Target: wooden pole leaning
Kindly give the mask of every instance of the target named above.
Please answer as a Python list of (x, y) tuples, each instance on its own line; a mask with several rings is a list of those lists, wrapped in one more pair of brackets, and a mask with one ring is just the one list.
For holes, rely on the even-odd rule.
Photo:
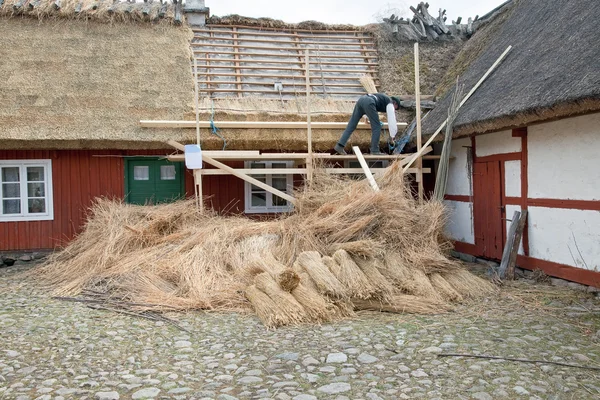
[[(417, 146), (417, 152), (421, 151), (422, 145), (421, 114), (420, 93), (419, 49), (418, 42), (414, 42), (414, 47), (415, 80), (415, 91), (416, 113)], [(417, 170), (416, 179), (418, 186), (418, 197), (420, 202), (422, 202), (424, 198), (424, 189), (422, 168), (423, 166), (422, 159), (420, 156), (416, 163)]]
[[(512, 46), (508, 46), (506, 50), (502, 53), (492, 66), (490, 67), (471, 90), (463, 99), (459, 105), (458, 109), (464, 104), (486, 79), (500, 63), (505, 57), (512, 48)], [(431, 136), (424, 146), (425, 147), (429, 146), (435, 138), (441, 131), (447, 123), (448, 119), (446, 118), (436, 131)], [(406, 165), (403, 170), (405, 173), (411, 166), (422, 154), (422, 149), (421, 151), (417, 151)]]
[(306, 94), (306, 102), (307, 124), (307, 146), (308, 154), (306, 167), (307, 169), (307, 180), (309, 184), (312, 182), (313, 174), (312, 140), (311, 113), (310, 91), (311, 89), (309, 75), (310, 70), (309, 57), (309, 51), (308, 47), (305, 51), (305, 72)]

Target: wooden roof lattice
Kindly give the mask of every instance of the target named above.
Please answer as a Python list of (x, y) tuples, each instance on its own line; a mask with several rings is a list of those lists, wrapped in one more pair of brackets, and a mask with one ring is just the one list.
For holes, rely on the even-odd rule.
[[(270, 29), (237, 25), (208, 25), (201, 28), (193, 28), (194, 36), (191, 46), (198, 69), (197, 77), (200, 94), (212, 97), (234, 97), (257, 96), (284, 100), (306, 95), (306, 74), (308, 74), (313, 95), (347, 100), (366, 93), (359, 80), (362, 75), (370, 74), (378, 84), (378, 61), (373, 37), (369, 33), (357, 30), (327, 31), (292, 29)], [(305, 64), (305, 50), (309, 49), (309, 67), (307, 72)]]

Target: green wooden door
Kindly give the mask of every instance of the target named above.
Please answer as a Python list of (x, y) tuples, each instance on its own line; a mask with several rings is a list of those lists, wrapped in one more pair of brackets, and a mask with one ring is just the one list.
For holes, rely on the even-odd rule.
[(125, 177), (125, 190), (127, 203), (144, 205), (170, 202), (184, 197), (184, 168), (183, 163), (151, 158), (126, 158)]

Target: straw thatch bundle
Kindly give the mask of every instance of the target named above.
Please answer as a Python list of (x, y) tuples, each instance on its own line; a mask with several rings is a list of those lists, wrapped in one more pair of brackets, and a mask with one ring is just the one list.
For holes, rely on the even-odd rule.
[(289, 293), (281, 289), (277, 282), (267, 273), (261, 273), (255, 277), (255, 286), (260, 290), (266, 293), (275, 303), (282, 320), (286, 320), (289, 323), (298, 323), (306, 320), (306, 315), (303, 306)]
[(312, 290), (313, 291), (319, 293), (318, 288), (316, 284), (312, 279), (306, 272), (303, 271), (298, 274), (300, 278), (300, 283), (304, 286)]
[(64, 251), (53, 254), (44, 265), (31, 273), (51, 287), (56, 295), (76, 295), (90, 289), (110, 297), (134, 303), (140, 309), (192, 309), (254, 311), (268, 327), (307, 322), (323, 322), (354, 316), (354, 309), (382, 309), (409, 312), (445, 312), (449, 303), (485, 295), (493, 290), (491, 285), (471, 274), (445, 256), (447, 245), (441, 234), (444, 217), (442, 204), (417, 203), (407, 190), (396, 164), (379, 181), (381, 191), (376, 193), (364, 182), (345, 180), (316, 172), (313, 184), (297, 194), (298, 205), (294, 212), (275, 220), (257, 221), (239, 216), (223, 217), (210, 212), (199, 214), (192, 200), (157, 206), (133, 206), (102, 199), (95, 204), (84, 230)]
[(364, 89), (368, 92), (366, 93), (372, 94), (377, 93), (377, 89), (375, 83), (373, 79), (370, 75), (366, 74), (361, 76), (359, 80)]
[(300, 283), (300, 276), (295, 272), (291, 269), (287, 269), (281, 273), (277, 277), (277, 282), (282, 289), (288, 292), (292, 292), (293, 290), (297, 288)]
[(434, 273), (429, 276), (432, 285), (436, 291), (443, 298), (448, 301), (455, 302), (460, 302), (463, 300), (463, 296), (446, 281), (439, 273)]
[(276, 304), (268, 295), (261, 291), (253, 285), (246, 287), (245, 294), (252, 305), (257, 315), (267, 327), (278, 327), (289, 322), (286, 320), (282, 320)]
[(291, 293), (296, 300), (302, 305), (309, 319), (314, 322), (321, 322), (330, 321), (335, 318), (335, 305), (327, 300), (327, 299), (319, 295), (317, 291), (305, 285), (299, 284)]
[(336, 298), (343, 298), (348, 296), (347, 292), (342, 284), (323, 262), (320, 254), (315, 251), (306, 251), (299, 255), (295, 263), (295, 268), (305, 270), (317, 287), (320, 293)]
[(368, 299), (380, 297), (377, 289), (371, 282), (346, 251), (342, 250), (338, 250), (333, 255), (333, 259), (337, 262), (333, 266), (332, 271), (336, 278), (347, 288), (350, 298)]
[(440, 274), (459, 294), (466, 298), (478, 298), (492, 293), (494, 290), (489, 283), (463, 269), (461, 269), (448, 273)]
[(383, 264), (382, 260), (375, 258), (370, 258), (354, 257), (355, 262), (365, 275), (369, 281), (376, 289), (377, 293), (377, 297), (384, 301), (388, 301), (395, 291), (393, 284), (379, 271), (381, 265)]

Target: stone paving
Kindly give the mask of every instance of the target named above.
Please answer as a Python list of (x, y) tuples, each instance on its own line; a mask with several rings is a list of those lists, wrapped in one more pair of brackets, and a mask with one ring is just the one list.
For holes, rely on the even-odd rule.
[(324, 399), (600, 399), (600, 371), (547, 364), (534, 364), (488, 359), (440, 357), (442, 353), (465, 353), (524, 358), (600, 367), (600, 301), (595, 295), (520, 281), (484, 301), (459, 307), (456, 312), (433, 316), (362, 313), (357, 319), (319, 326), (313, 325), (266, 330), (253, 315), (196, 312), (172, 314), (191, 334), (164, 323), (89, 308), (84, 304), (54, 300), (31, 283), (24, 284), (19, 274), (28, 266), (0, 267), (0, 399), (102, 399), (290, 399), (299, 400)]

